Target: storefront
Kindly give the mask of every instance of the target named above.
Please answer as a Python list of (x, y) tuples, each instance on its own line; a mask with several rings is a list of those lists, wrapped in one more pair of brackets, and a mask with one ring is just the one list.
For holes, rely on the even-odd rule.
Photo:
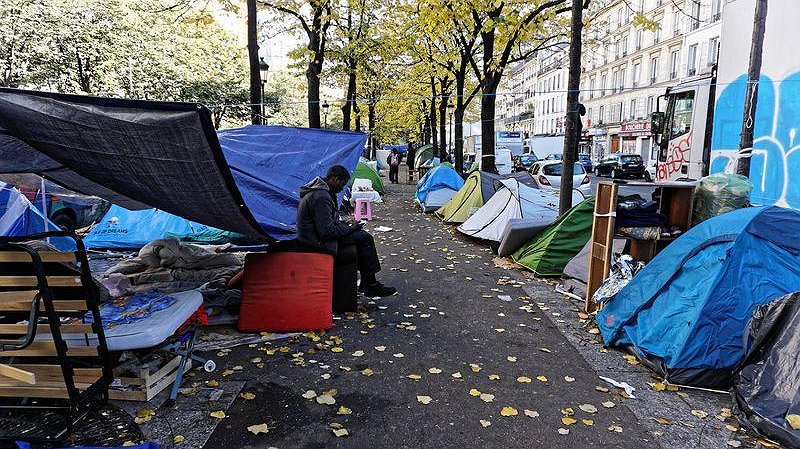
[(650, 143), (651, 139), (650, 128), (650, 122), (642, 120), (629, 122), (622, 124), (618, 133), (620, 141), (620, 151), (624, 154), (640, 154), (646, 163), (650, 158)]

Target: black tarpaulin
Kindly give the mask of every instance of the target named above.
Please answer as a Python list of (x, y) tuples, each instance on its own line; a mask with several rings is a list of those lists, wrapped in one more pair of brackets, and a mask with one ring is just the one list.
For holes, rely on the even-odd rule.
[(252, 236), (265, 235), (242, 200), (223, 155), (207, 109), (198, 104), (112, 99), (28, 91), (2, 88), (0, 92), (0, 166), (0, 173), (37, 173), (75, 191), (98, 196), (130, 209), (154, 207), (193, 221)]
[(800, 419), (800, 364), (797, 359), (800, 352), (800, 293), (792, 293), (760, 307), (755, 312), (749, 326), (747, 338), (752, 345), (745, 362), (734, 378), (734, 396), (736, 409), (740, 424), (789, 447), (800, 448), (800, 429), (792, 428), (800, 426), (796, 420)]

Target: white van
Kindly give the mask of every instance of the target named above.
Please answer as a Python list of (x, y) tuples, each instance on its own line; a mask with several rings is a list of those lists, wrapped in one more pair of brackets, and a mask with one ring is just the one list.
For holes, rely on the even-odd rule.
[[(513, 169), (512, 152), (509, 148), (496, 148), (495, 153), (495, 166), (499, 174), (504, 175), (511, 174)], [(480, 148), (476, 149), (475, 160), (479, 162), (479, 170), (483, 170), (482, 163), (482, 153)]]

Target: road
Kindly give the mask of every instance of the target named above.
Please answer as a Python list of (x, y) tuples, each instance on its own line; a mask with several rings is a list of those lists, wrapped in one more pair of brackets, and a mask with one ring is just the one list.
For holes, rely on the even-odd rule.
[[(645, 186), (629, 186), (621, 185), (618, 191), (620, 195), (629, 195), (638, 194), (646, 199), (650, 199), (655, 187)], [(603, 177), (598, 177), (592, 174), (593, 175), (589, 175), (591, 183), (592, 192), (596, 191), (597, 183), (605, 181), (611, 181), (611, 178)], [(631, 180), (627, 179), (624, 181), (641, 182), (645, 182), (641, 179), (635, 180)]]

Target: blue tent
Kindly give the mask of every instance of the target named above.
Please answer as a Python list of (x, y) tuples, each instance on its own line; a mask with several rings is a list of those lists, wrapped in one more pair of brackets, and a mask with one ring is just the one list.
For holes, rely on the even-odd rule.
[[(50, 231), (57, 231), (61, 229), (47, 218), (38, 210), (32, 204), (27, 198), (11, 185), (0, 182), (0, 236), (25, 236)], [(76, 246), (72, 239), (63, 237), (49, 238), (50, 243), (60, 250), (65, 251), (76, 251)]]
[(235, 182), (248, 208), (262, 228), (271, 236), (277, 239), (289, 239), (294, 237), (300, 187), (318, 176), (323, 176), (331, 165), (342, 165), (353, 173), (367, 138), (366, 133), (340, 132), (315, 129), (252, 125), (242, 128), (218, 131), (219, 141)]
[(157, 209), (147, 209), (134, 211), (128, 210), (120, 206), (113, 205), (93, 229), (83, 239), (86, 248), (121, 249), (127, 249), (140, 248), (151, 241), (169, 237), (177, 237), (180, 241), (210, 244), (221, 244), (243, 237), (239, 234), (233, 233), (190, 221)]
[(390, 151), (393, 149), (395, 149), (400, 153), (402, 154), (407, 152), (408, 150), (408, 146), (407, 144), (403, 144), (391, 145), (388, 144), (383, 146), (383, 150)]
[(736, 210), (710, 219), (693, 228), (662, 251), (598, 313), (596, 319), (606, 345), (632, 347), (641, 360), (672, 383), (725, 389), (730, 383), (732, 372), (743, 359), (749, 344), (745, 339), (747, 325), (755, 308), (788, 293), (800, 290), (800, 211), (771, 206)]
[(463, 178), (454, 170), (447, 166), (439, 165), (429, 171), (418, 181), (415, 196), (420, 205), (422, 206), (425, 212), (431, 212), (436, 210), (449, 200), (464, 184)]

